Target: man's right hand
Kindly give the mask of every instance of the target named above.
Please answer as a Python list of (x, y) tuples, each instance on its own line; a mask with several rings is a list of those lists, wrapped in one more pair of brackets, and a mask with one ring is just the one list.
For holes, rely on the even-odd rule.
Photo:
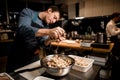
[(64, 29), (60, 27), (56, 27), (56, 28), (51, 29), (49, 33), (49, 37), (53, 40), (57, 41), (61, 41), (66, 39), (66, 34)]

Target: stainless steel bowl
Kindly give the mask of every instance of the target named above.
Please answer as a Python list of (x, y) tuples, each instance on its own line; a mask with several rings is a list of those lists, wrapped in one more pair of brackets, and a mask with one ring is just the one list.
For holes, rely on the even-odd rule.
[(58, 67), (49, 67), (47, 64), (47, 62), (51, 60), (53, 57), (54, 56), (56, 55), (49, 55), (42, 59), (41, 61), (41, 65), (46, 68), (46, 72), (51, 75), (56, 76), (63, 76), (67, 75), (70, 71), (72, 67), (75, 63), (75, 60), (72, 58), (66, 55), (56, 54), (59, 56), (63, 58), (64, 59), (69, 59), (71, 62), (71, 64), (65, 67), (60, 67), (62, 68)]

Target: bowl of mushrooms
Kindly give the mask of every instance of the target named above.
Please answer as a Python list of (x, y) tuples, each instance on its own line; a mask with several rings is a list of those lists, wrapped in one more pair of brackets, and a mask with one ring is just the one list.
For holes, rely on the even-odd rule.
[(72, 58), (66, 55), (60, 54), (55, 54), (53, 55), (49, 55), (45, 57), (42, 59), (41, 60), (41, 65), (46, 68), (46, 72), (51, 75), (56, 76), (64, 76), (68, 74), (72, 68), (72, 67), (75, 63), (75, 60)]

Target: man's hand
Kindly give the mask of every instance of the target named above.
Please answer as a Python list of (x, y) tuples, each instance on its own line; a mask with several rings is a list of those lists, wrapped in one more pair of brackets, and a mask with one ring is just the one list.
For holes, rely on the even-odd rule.
[(61, 41), (66, 39), (66, 34), (64, 29), (60, 27), (56, 27), (56, 28), (51, 29), (49, 33), (49, 37), (53, 40), (57, 41)]

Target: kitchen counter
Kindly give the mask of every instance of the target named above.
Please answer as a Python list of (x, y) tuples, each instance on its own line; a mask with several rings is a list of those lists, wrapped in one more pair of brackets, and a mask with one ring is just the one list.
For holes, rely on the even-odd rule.
[[(50, 78), (54, 79), (55, 80), (98, 80), (99, 72), (99, 71), (101, 68), (101, 67), (97, 65), (93, 65), (87, 72), (83, 72), (77, 71), (72, 69), (66, 76), (60, 77), (55, 77), (50, 75), (43, 71), (45, 69), (39, 68), (38, 69), (35, 67), (39, 67), (40, 65), (40, 61), (39, 60), (37, 61), (32, 63), (19, 69), (15, 70), (15, 72), (9, 73), (15, 80), (35, 80), (33, 79), (39, 76)], [(27, 71), (22, 73), (14, 73), (17, 71), (25, 69), (30, 69), (33, 68), (31, 69), (36, 68), (35, 70), (31, 71)]]
[[(53, 41), (51, 42), (51, 46), (57, 46), (65, 48), (69, 48), (78, 50), (83, 51), (90, 50), (88, 51), (93, 51), (106, 53), (110, 53), (114, 45), (114, 43), (109, 43), (108, 46), (109, 44), (109, 48), (105, 48), (91, 47), (92, 46), (88, 47), (82, 46), (79, 44), (82, 42), (75, 42), (74, 40), (70, 40), (70, 42), (60, 41), (62, 42), (57, 42)], [(68, 41), (69, 41), (69, 40), (68, 39)], [(74, 42), (73, 43), (73, 41), (74, 41)], [(98, 46), (99, 46), (99, 45), (98, 44)]]

